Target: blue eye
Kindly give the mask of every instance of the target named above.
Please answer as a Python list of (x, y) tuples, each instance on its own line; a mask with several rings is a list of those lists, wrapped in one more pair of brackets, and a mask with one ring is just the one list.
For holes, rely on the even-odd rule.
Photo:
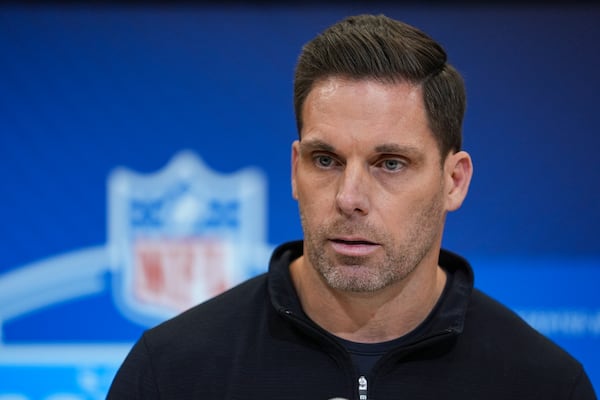
[(325, 168), (331, 167), (334, 163), (334, 161), (332, 157), (324, 155), (318, 155), (316, 156), (315, 157), (315, 161), (317, 165), (317, 166)]
[(387, 159), (383, 161), (382, 165), (386, 170), (391, 171), (395, 171), (400, 169), (404, 166), (402, 162), (400, 160), (394, 159)]

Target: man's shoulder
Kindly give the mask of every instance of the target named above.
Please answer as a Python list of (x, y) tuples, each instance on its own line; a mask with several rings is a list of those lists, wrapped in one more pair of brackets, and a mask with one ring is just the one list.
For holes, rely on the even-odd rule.
[(486, 342), (486, 347), (503, 355), (505, 359), (517, 358), (524, 366), (529, 363), (540, 363), (548, 367), (555, 366), (559, 368), (569, 368), (580, 369), (581, 365), (568, 353), (548, 338), (533, 328), (515, 312), (493, 298), (478, 289), (474, 289), (465, 322), (465, 332), (471, 341), (480, 342)]
[(496, 381), (489, 384), (511, 387), (535, 388), (537, 394), (546, 398), (595, 398), (591, 384), (581, 364), (567, 352), (533, 328), (517, 314), (493, 298), (474, 288), (466, 317), (463, 334), (459, 336), (459, 346), (464, 362), (476, 363), (476, 367), (471, 372), (481, 380), (485, 380), (487, 376), (495, 376)]
[(200, 337), (206, 338), (221, 337), (226, 337), (226, 332), (241, 329), (251, 321), (257, 320), (260, 314), (266, 312), (268, 300), (267, 289), (267, 274), (262, 274), (241, 283), (215, 297), (195, 306), (168, 320), (146, 331), (144, 335), (146, 341), (153, 346), (170, 345), (179, 343), (194, 342)]

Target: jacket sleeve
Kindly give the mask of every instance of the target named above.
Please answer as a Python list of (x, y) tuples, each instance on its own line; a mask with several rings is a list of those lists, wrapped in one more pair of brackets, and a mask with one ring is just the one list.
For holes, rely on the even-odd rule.
[(583, 368), (581, 369), (579, 377), (575, 383), (572, 393), (568, 400), (597, 400), (596, 394), (589, 378)]
[(151, 358), (147, 345), (145, 336), (142, 336), (130, 351), (114, 378), (107, 396), (107, 400), (150, 400), (159, 399), (159, 395), (157, 387)]

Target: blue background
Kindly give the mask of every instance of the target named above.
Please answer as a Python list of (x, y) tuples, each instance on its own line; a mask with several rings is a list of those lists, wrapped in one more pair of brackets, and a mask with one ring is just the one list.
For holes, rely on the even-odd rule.
[[(600, 86), (600, 6), (580, 5), (469, 6), (463, 5), (398, 6), (388, 3), (365, 5), (338, 3), (325, 6), (225, 5), (158, 5), (48, 5), (0, 7), (0, 277), (41, 259), (87, 247), (101, 245), (107, 241), (107, 175), (118, 165), (148, 174), (162, 168), (179, 150), (192, 149), (214, 170), (227, 174), (254, 165), (268, 176), (268, 242), (274, 244), (301, 237), (296, 205), (290, 196), (289, 167), (290, 145), (296, 136), (292, 105), (293, 68), (301, 46), (324, 28), (345, 16), (365, 12), (382, 13), (418, 26), (443, 44), (453, 64), (464, 74), (468, 92), (468, 107), (464, 129), (464, 147), (472, 154), (476, 173), (464, 208), (449, 216), (444, 245), (472, 260), (479, 286), (517, 310), (574, 311), (587, 317), (587, 327), (576, 332), (555, 328), (550, 335), (583, 362), (596, 387), (600, 387), (600, 294), (600, 245), (596, 235), (600, 220), (600, 127), (598, 113)], [(119, 314), (110, 292), (42, 309), (7, 322), (2, 331), (4, 344), (133, 342), (144, 328)], [(47, 372), (0, 366), (0, 393), (26, 374), (49, 376)]]

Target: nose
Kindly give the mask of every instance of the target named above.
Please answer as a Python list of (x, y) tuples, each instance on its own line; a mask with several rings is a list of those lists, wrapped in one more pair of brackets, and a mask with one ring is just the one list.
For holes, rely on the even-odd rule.
[(363, 166), (355, 165), (351, 165), (347, 164), (341, 176), (336, 197), (336, 204), (339, 211), (346, 216), (361, 215), (367, 215), (369, 211), (369, 188), (368, 173)]

